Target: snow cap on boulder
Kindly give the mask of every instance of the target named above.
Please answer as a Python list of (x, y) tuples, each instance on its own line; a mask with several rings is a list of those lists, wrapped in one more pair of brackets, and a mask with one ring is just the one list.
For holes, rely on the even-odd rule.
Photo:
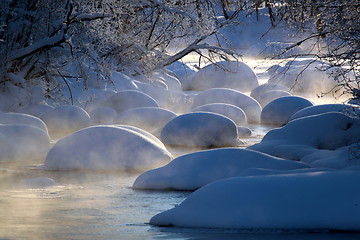
[(175, 159), (165, 166), (157, 169), (147, 171), (139, 176), (133, 184), (133, 188), (138, 189), (147, 189), (166, 190), (170, 189), (177, 190), (195, 190), (209, 183), (222, 179), (234, 177), (238, 175), (243, 171), (249, 168), (261, 168), (281, 170), (308, 168), (309, 166), (303, 163), (278, 158), (265, 154), (249, 150), (233, 148), (223, 148), (219, 149), (196, 152), (181, 156)]
[(31, 125), (17, 124), (8, 124), (6, 125), (0, 124), (0, 162), (27, 161), (38, 160), (42, 160), (46, 155), (50, 148), (50, 139), (48, 134), (43, 130), (37, 127)]
[(231, 104), (236, 106), (240, 108), (246, 113), (247, 119), (249, 123), (260, 123), (261, 108), (260, 104), (256, 100), (251, 97), (246, 95), (242, 92), (231, 89), (223, 88), (213, 88), (215, 89), (210, 89), (200, 93), (194, 96), (193, 108), (199, 107), (199, 106), (212, 103), (222, 103)]
[(302, 109), (314, 105), (310, 101), (304, 98), (295, 96), (285, 96), (287, 97), (282, 97), (274, 100), (265, 106), (261, 113), (261, 123), (267, 125), (283, 126), (289, 121), (290, 117), (298, 111)]
[(50, 136), (53, 138), (59, 138), (68, 134), (89, 126), (91, 121), (88, 113), (83, 109), (77, 106), (69, 105), (61, 106), (48, 110), (42, 117), (42, 118), (46, 125), (49, 131)]
[(255, 74), (251, 68), (246, 64), (242, 62), (238, 61), (224, 61), (210, 64), (197, 71), (192, 80), (191, 86), (192, 90), (201, 91), (213, 88), (228, 88), (237, 89), (245, 92), (249, 92), (259, 85), (258, 80)]
[(213, 228), (259, 230), (317, 231), (321, 230), (360, 231), (360, 210), (359, 206), (360, 198), (359, 186), (353, 183), (360, 183), (360, 171), (327, 171), (326, 172), (304, 173), (230, 178), (209, 184), (193, 193), (184, 201), (174, 208), (157, 215), (150, 219), (150, 224), (161, 226), (169, 226), (199, 228)]
[(139, 108), (135, 108), (129, 109), (118, 114), (114, 119), (114, 124), (131, 125), (145, 130), (153, 134), (158, 135), (160, 130), (170, 121), (178, 116), (173, 112), (162, 108), (150, 107), (143, 107)]
[(161, 135), (161, 139), (164, 143), (164, 144), (177, 146), (200, 147), (213, 147), (236, 146), (242, 143), (236, 138), (238, 137), (236, 124), (230, 119), (222, 115), (206, 112), (198, 112), (194, 113), (190, 113), (178, 116), (166, 124), (162, 130)]
[(215, 113), (226, 116), (227, 117), (231, 119), (238, 125), (247, 125), (247, 118), (245, 112), (240, 108), (236, 106), (231, 104), (221, 103), (213, 103), (209, 104), (206, 104), (198, 107), (192, 110), (194, 112), (210, 112)]
[(104, 170), (146, 170), (166, 164), (172, 159), (172, 155), (167, 151), (163, 144), (159, 141), (153, 136), (149, 137), (150, 133), (142, 134), (143, 130), (132, 130), (136, 128), (124, 127), (96, 126), (80, 130), (59, 140), (49, 152), (46, 158), (45, 164), (39, 167), (40, 169), (55, 170), (73, 170), (77, 169)]
[(0, 124), (17, 124), (28, 125), (36, 127), (48, 133), (48, 131), (45, 123), (39, 118), (28, 114), (18, 113), (6, 113), (0, 112)]

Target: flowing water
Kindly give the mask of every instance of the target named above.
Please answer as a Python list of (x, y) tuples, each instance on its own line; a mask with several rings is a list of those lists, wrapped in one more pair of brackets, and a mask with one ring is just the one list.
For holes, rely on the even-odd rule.
[[(76, 171), (72, 172), (58, 171), (36, 171), (31, 166), (25, 167), (18, 167), (3, 163), (1, 167), (0, 190), (0, 239), (37, 239), (41, 240), (50, 239), (230, 239), (263, 240), (274, 239), (278, 240), (285, 239), (342, 239), (359, 239), (360, 235), (341, 233), (315, 233), (273, 232), (226, 230), (191, 229), (171, 228), (159, 228), (148, 224), (150, 218), (154, 215), (168, 209), (172, 208), (183, 201), (191, 192), (144, 191), (134, 190), (130, 187), (139, 173), (109, 172), (94, 172)], [(50, 177), (60, 185), (47, 188), (31, 189), (23, 185), (22, 180), (35, 177)]]

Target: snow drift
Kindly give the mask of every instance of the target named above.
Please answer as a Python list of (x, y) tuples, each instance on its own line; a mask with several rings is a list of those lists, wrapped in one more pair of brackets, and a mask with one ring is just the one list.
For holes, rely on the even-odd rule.
[(268, 229), (306, 230), (310, 231), (327, 230), (360, 231), (360, 187), (355, 183), (360, 182), (360, 172), (331, 171), (329, 172), (320, 172), (296, 174), (258, 176), (233, 178), (219, 181), (201, 188), (189, 196), (184, 202), (172, 209), (159, 214), (150, 219), (150, 224), (162, 226), (193, 227), (200, 228), (213, 228)]

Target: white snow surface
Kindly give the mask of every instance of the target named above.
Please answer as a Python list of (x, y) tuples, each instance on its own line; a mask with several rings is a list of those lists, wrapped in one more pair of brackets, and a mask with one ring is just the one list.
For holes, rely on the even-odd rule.
[(209, 228), (282, 230), (308, 231), (325, 230), (360, 231), (360, 186), (354, 183), (360, 182), (360, 171), (326, 171), (322, 172), (241, 177), (226, 179), (207, 185), (193, 193), (177, 207), (161, 213), (151, 218), (150, 223), (154, 225), (199, 228)]
[(46, 104), (31, 104), (23, 108), (18, 109), (18, 112), (27, 114), (35, 116), (41, 119), (42, 119), (42, 116), (49, 110), (53, 109), (55, 107), (50, 106)]
[(276, 99), (287, 96), (291, 96), (294, 95), (289, 92), (281, 90), (271, 90), (273, 91), (268, 91), (259, 96), (257, 100), (263, 109), (268, 103), (269, 103)]
[(239, 91), (231, 89), (225, 88), (216, 88), (210, 89), (199, 93), (194, 97), (193, 108), (195, 108), (206, 104), (215, 103), (225, 103), (234, 105), (242, 109), (246, 114), (247, 119), (249, 123), (260, 123), (261, 108), (260, 104), (253, 98)]
[(245, 92), (250, 92), (259, 85), (257, 77), (252, 69), (246, 64), (242, 62), (238, 61), (224, 61), (210, 64), (204, 67), (197, 72), (194, 76), (191, 83), (191, 89), (195, 91), (201, 91), (213, 88), (230, 88), (239, 90)]
[(129, 109), (120, 113), (116, 116), (115, 116), (113, 120), (114, 124), (128, 125), (137, 127), (147, 131), (155, 135), (160, 135), (160, 132), (166, 124), (178, 115), (173, 112), (162, 108), (150, 107), (142, 107), (140, 108), (135, 108)]
[(164, 71), (155, 71), (157, 72), (153, 72), (150, 78), (154, 79), (155, 81), (160, 80), (162, 80), (167, 86), (168, 90), (173, 91), (182, 91), (182, 86), (180, 81), (174, 76), (172, 76)]
[[(301, 160), (307, 155), (312, 154), (319, 150), (335, 150), (343, 147), (348, 146), (360, 141), (360, 119), (356, 118), (352, 118), (341, 113), (333, 112), (301, 118), (291, 121), (284, 126), (280, 128), (272, 130), (266, 134), (260, 143), (247, 147), (250, 149), (267, 153), (274, 156), (296, 160)], [(317, 156), (320, 158), (325, 155), (322, 154)]]
[(279, 84), (273, 84), (267, 83), (265, 84), (259, 85), (259, 86), (253, 89), (250, 95), (252, 97), (257, 100), (261, 97), (260, 96), (267, 92), (272, 91), (279, 90), (287, 92), (291, 92), (290, 88), (287, 87), (283, 85)]
[(206, 112), (195, 112), (181, 115), (173, 119), (165, 125), (161, 132), (160, 138), (165, 145), (195, 147), (224, 147), (237, 146), (243, 143), (238, 138), (237, 128), (235, 123), (230, 119), (222, 115)]
[(102, 105), (100, 106), (113, 108), (115, 110), (119, 113), (126, 110), (133, 108), (142, 107), (159, 107), (158, 103), (151, 97), (148, 95), (142, 92), (134, 90), (124, 90), (126, 91), (121, 91), (111, 96), (101, 104)]
[(223, 148), (218, 149), (196, 152), (181, 156), (175, 159), (167, 165), (157, 169), (150, 170), (140, 175), (135, 181), (133, 185), (134, 189), (179, 190), (195, 190), (209, 183), (222, 179), (234, 177), (240, 174), (245, 170), (249, 168), (260, 168), (278, 170), (285, 170), (306, 168), (310, 167), (306, 164), (289, 160), (282, 159), (258, 152), (249, 150), (233, 148)]
[(42, 119), (45, 123), (48, 129), (49, 133), (52, 138), (59, 138), (83, 128), (90, 126), (91, 120), (89, 114), (83, 109), (77, 106), (69, 105), (64, 105), (62, 106), (56, 107), (47, 111), (42, 117)]
[(108, 89), (112, 89), (118, 92), (120, 91), (131, 90), (138, 90), (138, 87), (132, 78), (120, 72), (116, 71), (112, 71), (111, 77), (110, 78), (111, 82), (110, 83), (107, 87)]
[(282, 126), (286, 124), (289, 120), (291, 116), (302, 109), (313, 105), (313, 103), (306, 99), (301, 97), (295, 96), (284, 96), (286, 97), (281, 97), (274, 100), (269, 103), (262, 109), (261, 116), (261, 123), (264, 124), (269, 125)]
[(290, 117), (289, 121), (296, 119), (313, 115), (316, 115), (328, 112), (340, 112), (352, 116), (357, 117), (355, 116), (360, 116), (360, 110), (357, 105), (343, 104), (321, 104), (323, 105), (318, 105), (306, 107), (307, 108), (302, 109), (294, 114), (294, 115)]
[(48, 154), (44, 165), (38, 167), (41, 169), (54, 170), (72, 170), (76, 169), (103, 170), (147, 170), (152, 168), (161, 166), (169, 162), (173, 157), (166, 149), (162, 143), (157, 140), (154, 136), (150, 137), (150, 133), (143, 134), (142, 130), (126, 126), (95, 126), (80, 130), (59, 140), (51, 149)]
[(190, 90), (191, 88), (191, 81), (196, 72), (187, 65), (184, 63), (180, 61), (176, 61), (176, 62), (166, 67), (167, 69), (168, 70), (169, 70), (178, 78), (181, 83), (182, 87), (182, 90)]
[(50, 148), (50, 139), (48, 133), (41, 129), (37, 127), (31, 125), (17, 124), (5, 124), (7, 125), (0, 124), (0, 162), (28, 161), (35, 160), (43, 159), (46, 155)]
[(0, 112), (0, 124), (17, 124), (28, 125), (36, 127), (48, 133), (47, 127), (46, 126), (44, 122), (39, 118), (28, 114), (18, 113), (6, 113)]
[(236, 124), (237, 125), (241, 126), (242, 125), (247, 125), (247, 118), (245, 112), (240, 108), (236, 106), (231, 104), (221, 103), (212, 103), (210, 104), (206, 104), (198, 107), (192, 110), (192, 112), (210, 112), (215, 113), (226, 116), (227, 117), (233, 120)]

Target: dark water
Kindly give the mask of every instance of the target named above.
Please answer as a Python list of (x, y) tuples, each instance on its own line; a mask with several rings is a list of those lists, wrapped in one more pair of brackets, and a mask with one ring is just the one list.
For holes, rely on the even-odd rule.
[[(154, 227), (147, 224), (150, 218), (154, 215), (175, 206), (184, 200), (190, 193), (186, 192), (159, 192), (132, 190), (131, 185), (139, 173), (110, 172), (63, 172), (39, 171), (26, 167), (16, 167), (1, 163), (0, 192), (0, 239), (205, 239), (212, 239), (277, 240), (288, 239), (292, 240), (305, 239), (314, 239), (318, 240), (333, 239), (339, 240), (346, 239), (360, 239), (360, 234), (338, 233), (301, 233), (274, 231), (270, 232), (258, 231), (219, 230), (195, 229), (167, 228)], [(22, 180), (35, 177), (49, 177), (53, 179), (60, 185), (48, 188), (33, 189), (27, 188), (22, 184)]]

